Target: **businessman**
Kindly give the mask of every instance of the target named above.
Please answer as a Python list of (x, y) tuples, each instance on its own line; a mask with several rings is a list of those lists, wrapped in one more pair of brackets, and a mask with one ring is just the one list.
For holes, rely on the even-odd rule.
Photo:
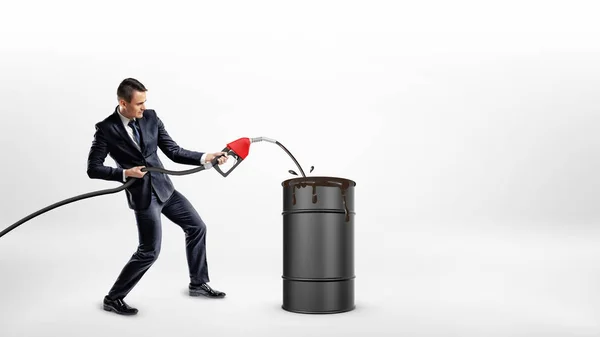
[[(112, 114), (95, 125), (95, 132), (87, 162), (87, 173), (90, 178), (124, 182), (131, 178), (137, 180), (125, 190), (129, 208), (134, 211), (138, 232), (139, 245), (119, 275), (103, 301), (103, 309), (124, 315), (136, 315), (138, 310), (128, 305), (124, 299), (156, 260), (161, 248), (161, 214), (182, 228), (185, 234), (186, 254), (190, 277), (189, 292), (190, 296), (205, 296), (211, 298), (224, 298), (226, 293), (211, 288), (208, 284), (209, 280), (206, 252), (206, 225), (192, 205), (174, 186), (168, 175), (162, 173), (142, 171), (144, 167), (164, 167), (157, 153), (158, 148), (173, 162), (198, 166), (210, 162), (225, 152), (205, 153), (183, 149), (169, 136), (163, 123), (155, 111), (145, 107), (147, 88), (134, 78), (127, 78), (121, 82), (117, 89), (118, 104)], [(117, 167), (104, 166), (104, 161), (108, 154), (114, 160)], [(227, 161), (227, 155), (217, 159), (220, 166)]]

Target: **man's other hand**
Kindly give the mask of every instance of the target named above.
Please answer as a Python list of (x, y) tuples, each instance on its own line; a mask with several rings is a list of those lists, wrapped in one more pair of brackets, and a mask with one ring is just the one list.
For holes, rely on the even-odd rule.
[(148, 172), (146, 171), (142, 171), (140, 170), (146, 166), (138, 166), (136, 167), (135, 167), (125, 170), (125, 173), (126, 177), (130, 177), (141, 178)]

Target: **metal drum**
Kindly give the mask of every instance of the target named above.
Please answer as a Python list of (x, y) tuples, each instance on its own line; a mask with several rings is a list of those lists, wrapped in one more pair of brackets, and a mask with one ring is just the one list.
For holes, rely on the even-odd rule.
[(355, 277), (354, 264), (354, 190), (356, 183), (348, 179), (333, 177), (303, 177), (286, 180), (282, 183), (283, 189), (283, 310), (300, 313), (336, 313), (349, 311), (355, 309), (354, 296)]

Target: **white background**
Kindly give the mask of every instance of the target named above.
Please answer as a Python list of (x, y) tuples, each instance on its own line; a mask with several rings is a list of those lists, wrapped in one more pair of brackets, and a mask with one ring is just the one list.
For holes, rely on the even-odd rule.
[[(599, 170), (600, 42), (597, 6), (591, 1), (237, 1), (153, 4), (149, 2), (24, 1), (0, 6), (1, 213), (2, 229), (43, 207), (76, 195), (119, 185), (86, 177), (86, 161), (96, 123), (111, 114), (116, 104), (116, 89), (122, 78), (135, 77), (149, 88), (147, 108), (155, 109), (173, 138), (185, 149), (214, 152), (240, 137), (270, 137), (286, 145), (310, 175), (343, 177), (356, 181), (356, 310), (338, 315), (300, 315), (282, 311), (282, 183), (296, 165), (279, 147), (268, 143), (252, 144), (249, 157), (226, 179), (213, 170), (173, 179), (177, 189), (190, 199), (208, 226), (208, 259), (212, 287), (228, 293), (226, 300), (212, 301), (188, 297), (183, 231), (163, 217), (162, 255), (126, 300), (141, 311), (136, 317), (121, 317), (101, 310), (101, 300), (138, 243), (135, 222), (123, 193), (87, 199), (52, 210), (24, 224), (0, 239), (0, 336), (200, 335), (343, 336), (591, 336), (600, 334), (599, 209)], [(167, 169), (190, 168), (173, 163), (160, 154)]]

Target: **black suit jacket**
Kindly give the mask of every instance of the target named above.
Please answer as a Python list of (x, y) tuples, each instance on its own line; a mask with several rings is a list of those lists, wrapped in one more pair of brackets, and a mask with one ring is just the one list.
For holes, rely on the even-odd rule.
[[(149, 109), (144, 111), (142, 118), (138, 119), (141, 134), (142, 150), (138, 150), (133, 141), (128, 135), (116, 109), (113, 113), (105, 119), (95, 125), (95, 132), (87, 163), (87, 174), (91, 178), (123, 182), (123, 170), (136, 166), (157, 167), (163, 168), (163, 164), (156, 153), (159, 148), (168, 158), (177, 163), (200, 166), (203, 152), (190, 151), (182, 148), (169, 136), (162, 122), (154, 110)], [(138, 180), (126, 189), (128, 204), (131, 209), (140, 210), (147, 208), (150, 204), (152, 188), (161, 201), (166, 201), (174, 191), (174, 186), (167, 174), (156, 172), (148, 172), (141, 178), (129, 178)], [(105, 166), (104, 161), (108, 154), (117, 164), (117, 168)]]

